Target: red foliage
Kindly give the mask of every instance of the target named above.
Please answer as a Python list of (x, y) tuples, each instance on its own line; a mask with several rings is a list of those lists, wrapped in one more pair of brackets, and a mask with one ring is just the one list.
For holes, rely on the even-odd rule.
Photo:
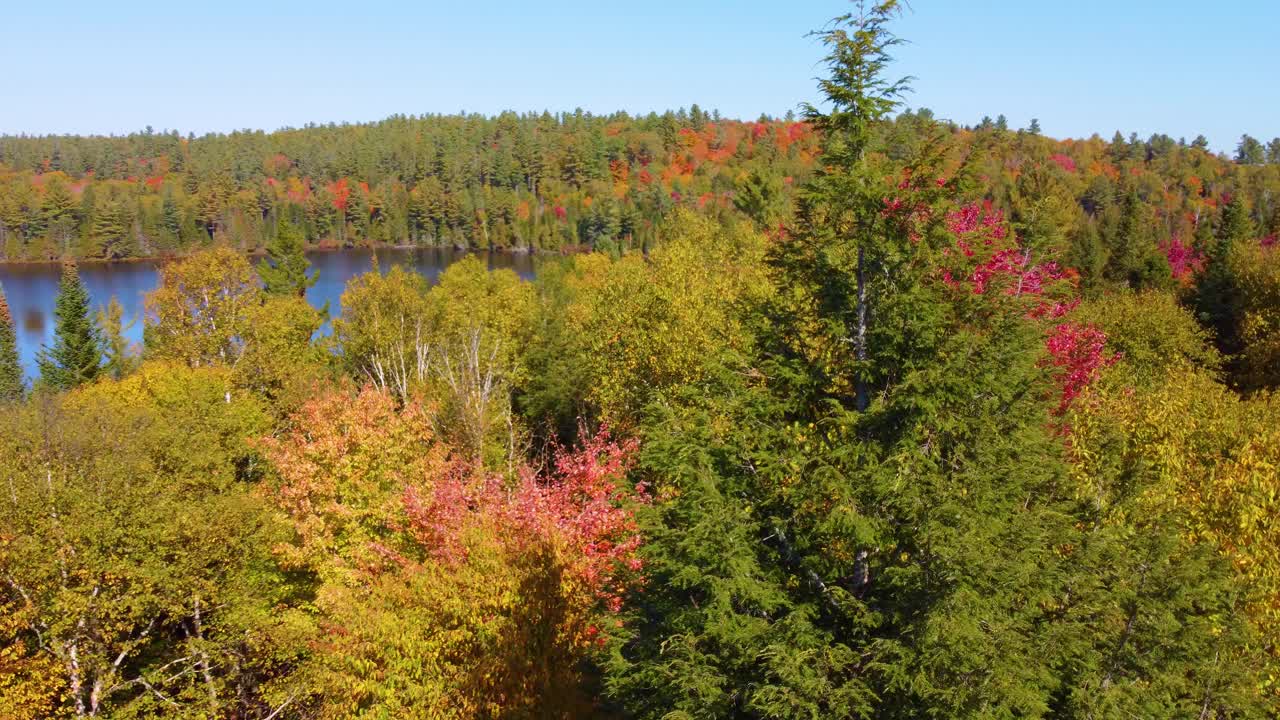
[(560, 205), (556, 205), (553, 209), (553, 211), (558, 220), (562, 221), (566, 220), (567, 216), (567, 212), (565, 208)]
[(351, 191), (347, 179), (343, 178), (334, 183), (328, 184), (328, 189), (333, 197), (332, 204), (335, 209), (345, 212), (347, 207)]
[(466, 558), (465, 533), (478, 519), (501, 531), (504, 544), (518, 553), (546, 544), (556, 549), (570, 578), (585, 587), (612, 612), (620, 611), (624, 591), (643, 566), (637, 551), (642, 541), (631, 510), (624, 506), (628, 498), (645, 499), (644, 487), (624, 488), (621, 484), (636, 449), (635, 441), (618, 443), (603, 429), (575, 451), (557, 451), (550, 475), (541, 478), (526, 467), (515, 486), (509, 488), (500, 476), (475, 477), (459, 470), (437, 480), (428, 491), (411, 486), (402, 495), (410, 533), (418, 543), (441, 562), (458, 563)]
[(1167, 241), (1160, 243), (1159, 247), (1166, 254), (1174, 279), (1189, 282), (1192, 275), (1202, 270), (1205, 262), (1204, 257), (1188, 244), (1183, 243), (1178, 236), (1174, 235)]
[(985, 200), (980, 204), (976, 202), (970, 203), (947, 215), (947, 227), (954, 235), (964, 235), (982, 230), (991, 239), (1003, 239), (1007, 233), (1002, 211), (993, 210), (990, 200)]
[(1005, 284), (1005, 292), (1010, 295), (1041, 294), (1049, 281), (1060, 279), (1063, 275), (1057, 263), (1051, 261), (1035, 265), (1030, 264), (1030, 252), (1015, 248), (998, 251), (987, 261), (979, 265), (973, 272), (970, 279), (975, 294), (983, 294), (994, 279), (1003, 277), (1009, 279)]
[(1033, 262), (1031, 252), (1010, 234), (1001, 212), (993, 211), (989, 202), (981, 204), (971, 203), (947, 215), (946, 225), (954, 235), (954, 249), (960, 251), (958, 256), (952, 254), (952, 248), (944, 248), (943, 257), (959, 258), (960, 263), (942, 268), (941, 276), (944, 283), (954, 288), (967, 287), (974, 295), (983, 295), (993, 290), (1002, 290), (1002, 295), (1021, 298), (1031, 298), (1036, 303), (1025, 312), (1030, 319), (1060, 318), (1076, 307), (1080, 300), (1046, 297), (1049, 286), (1065, 281), (1074, 285), (1079, 276), (1073, 270), (1063, 268), (1053, 261)]
[(1277, 246), (1278, 237), (1275, 233), (1260, 239), (1260, 245), (1264, 248), (1271, 248)]
[(628, 162), (623, 159), (616, 159), (609, 162), (611, 176), (615, 182), (624, 182), (629, 178), (630, 167)]
[(1117, 361), (1120, 357), (1120, 353), (1104, 354), (1106, 335), (1094, 325), (1079, 325), (1071, 323), (1061, 323), (1053, 329), (1046, 340), (1049, 357), (1044, 364), (1055, 369), (1054, 376), (1061, 391), (1060, 402), (1054, 412), (1058, 415), (1064, 414), (1069, 408), (1073, 400), (1097, 377), (1099, 372)]
[(1076, 172), (1077, 167), (1073, 159), (1066, 155), (1060, 153), (1052, 155), (1050, 159), (1067, 172), (1072, 173)]
[(266, 169), (269, 174), (280, 175), (288, 172), (292, 166), (292, 162), (285, 154), (277, 153), (267, 159), (265, 163)]

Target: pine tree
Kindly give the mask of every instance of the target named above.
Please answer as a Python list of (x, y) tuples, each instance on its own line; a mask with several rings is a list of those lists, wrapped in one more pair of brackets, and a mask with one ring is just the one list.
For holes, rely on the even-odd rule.
[(1235, 159), (1237, 163), (1251, 165), (1257, 165), (1265, 162), (1265, 149), (1261, 142), (1251, 136), (1244, 134), (1238, 144)]
[(265, 291), (270, 294), (305, 296), (306, 290), (314, 285), (318, 278), (318, 273), (307, 274), (311, 264), (305, 255), (304, 240), (302, 234), (293, 224), (286, 222), (280, 224), (276, 236), (266, 247), (267, 255), (258, 265), (257, 271), (263, 282)]
[(95, 209), (93, 224), (90, 233), (99, 257), (110, 260), (130, 257), (136, 254), (136, 244), (132, 236), (132, 223), (127, 211), (122, 202), (114, 200), (107, 200)]
[(80, 278), (74, 260), (64, 260), (54, 313), (56, 325), (53, 347), (44, 347), (37, 356), (41, 385), (56, 390), (65, 390), (95, 379), (101, 370), (103, 355), (102, 343), (90, 313), (90, 298)]
[(44, 224), (53, 246), (58, 252), (67, 253), (71, 252), (70, 242), (76, 228), (76, 202), (66, 181), (55, 175), (47, 184), (42, 210)]
[(0, 403), (20, 399), (24, 391), (23, 375), (16, 344), (16, 330), (3, 288), (0, 286)]

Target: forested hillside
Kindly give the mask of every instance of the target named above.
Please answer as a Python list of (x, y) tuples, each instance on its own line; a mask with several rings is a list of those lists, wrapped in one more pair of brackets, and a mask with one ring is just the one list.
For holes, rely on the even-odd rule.
[[(490, 249), (643, 248), (653, 241), (659, 220), (675, 207), (688, 207), (716, 218), (737, 209), (772, 225), (783, 218), (798, 186), (812, 173), (820, 140), (808, 123), (788, 120), (730, 121), (694, 108), (690, 112), (596, 117), (589, 114), (395, 117), (376, 123), (193, 137), (147, 132), (121, 137), (0, 137), (0, 246), (5, 260), (51, 260), (66, 255), (103, 259), (181, 254), (221, 240), (244, 250), (261, 249), (285, 226), (294, 227), (312, 245), (400, 244)], [(1009, 131), (1002, 118), (967, 128), (945, 123), (945, 146), (953, 165), (965, 160), (966, 180), (1028, 232), (1075, 245), (1073, 260), (1087, 275), (1132, 276), (1145, 283), (1165, 274), (1152, 248), (1202, 245), (1224, 204), (1238, 196), (1260, 237), (1280, 233), (1280, 137), (1266, 145), (1244, 136), (1233, 160), (1211, 154), (1202, 136), (1189, 143), (1164, 136), (1054, 141), (1029, 130)], [(876, 145), (894, 159), (907, 159), (936, 128), (929, 112), (907, 113), (876, 127)], [(1195, 258), (1178, 256), (1176, 274)]]
[[(146, 299), (145, 342), (130, 348), (117, 309), (93, 313), (74, 258), (63, 263), (54, 343), (40, 355), (37, 382), (23, 385), (8, 308), (0, 291), (0, 718), (366, 718), (732, 720), (967, 718), (1271, 718), (1280, 711), (1280, 169), (1246, 143), (1237, 162), (1167, 138), (1058, 141), (991, 122), (967, 130), (900, 107), (905, 86), (893, 72), (895, 2), (887, 0), (826, 25), (820, 100), (794, 121), (743, 123), (700, 117), (429, 118), (182, 141), (176, 137), (4, 139), (6, 243), (18, 254), (56, 255), (62, 242), (101, 257), (100, 208), (119, 214), (130, 252), (181, 252)], [(532, 282), (468, 256), (431, 282), (404, 267), (374, 267), (348, 284), (334, 318), (310, 306), (307, 244), (373, 241), (588, 249), (545, 259)]]
[(794, 183), (812, 170), (818, 142), (806, 124), (789, 121), (738, 122), (715, 119), (695, 108), (635, 119), (626, 116), (594, 117), (589, 114), (395, 117), (377, 123), (186, 138), (149, 132), (122, 137), (0, 138), (0, 232), (6, 259), (51, 259), (66, 253), (88, 258), (115, 258), (182, 253), (221, 240), (246, 250), (261, 247), (285, 225), (299, 229), (311, 244), (330, 246), (375, 243), (552, 250), (568, 247), (641, 247), (653, 239), (657, 221), (680, 204), (715, 216), (733, 208), (735, 197), (758, 203), (757, 212), (778, 214)]

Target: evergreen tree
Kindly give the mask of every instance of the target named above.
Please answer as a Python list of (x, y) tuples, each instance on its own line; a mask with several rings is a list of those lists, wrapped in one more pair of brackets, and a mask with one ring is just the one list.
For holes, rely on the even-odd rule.
[(754, 221), (760, 229), (770, 229), (780, 214), (782, 188), (776, 178), (764, 174), (754, 169), (752, 172), (736, 184), (733, 201), (735, 207), (741, 212)]
[(166, 191), (162, 203), (161, 224), (169, 242), (176, 248), (182, 240), (182, 228), (181, 215), (172, 191)]
[(1124, 197), (1119, 223), (1110, 239), (1112, 244), (1108, 249), (1108, 259), (1105, 274), (1108, 279), (1139, 289), (1166, 284), (1171, 276), (1167, 260), (1157, 247), (1154, 232), (1151, 207), (1142, 201), (1135, 190), (1131, 189)]
[(0, 403), (20, 399), (24, 391), (23, 375), (16, 344), (16, 330), (3, 288), (0, 286)]
[(136, 365), (136, 359), (129, 352), (130, 344), (125, 334), (135, 323), (136, 319), (127, 324), (123, 322), (123, 307), (115, 296), (112, 296), (106, 308), (100, 310), (97, 316), (97, 323), (105, 352), (105, 363), (102, 369), (110, 377), (117, 380), (121, 379), (130, 373)]
[(90, 302), (88, 294), (80, 278), (74, 260), (64, 260), (54, 312), (56, 326), (53, 346), (42, 348), (37, 358), (41, 385), (56, 390), (65, 390), (95, 379), (101, 370), (103, 355), (102, 343), (90, 313)]
[(1262, 164), (1266, 158), (1264, 146), (1256, 139), (1246, 134), (1241, 137), (1241, 141), (1238, 143), (1235, 159), (1237, 163), (1251, 165), (1255, 165)]
[(1072, 238), (1067, 258), (1070, 266), (1076, 268), (1081, 274), (1081, 286), (1087, 293), (1092, 294), (1101, 288), (1104, 272), (1107, 262), (1107, 251), (1101, 240), (1096, 221), (1089, 219), (1082, 223)]
[(71, 252), (70, 242), (75, 232), (76, 222), (76, 202), (66, 182), (60, 177), (54, 176), (47, 185), (42, 209), (43, 223), (56, 251), (65, 254)]
[(99, 257), (110, 260), (130, 257), (136, 254), (136, 246), (132, 234), (132, 221), (127, 210), (122, 202), (117, 200), (108, 200), (96, 207), (90, 234)]
[(275, 237), (266, 247), (267, 255), (258, 265), (257, 271), (263, 282), (265, 291), (270, 294), (305, 296), (306, 290), (314, 285), (318, 278), (318, 273), (307, 274), (311, 264), (305, 255), (305, 245), (302, 233), (292, 223), (282, 222), (279, 227)]
[(882, 223), (883, 195), (877, 186), (881, 171), (866, 159), (874, 125), (896, 109), (908, 88), (907, 79), (892, 81), (884, 77), (892, 48), (901, 42), (887, 30), (887, 22), (899, 12), (896, 0), (876, 4), (869, 12), (860, 5), (858, 14), (838, 17), (830, 29), (817, 34), (830, 51), (826, 59), (831, 75), (819, 81), (819, 89), (832, 108), (828, 114), (806, 103), (804, 117), (823, 133), (823, 150), (826, 167), (802, 193), (797, 219), (800, 230), (796, 241), (784, 246), (777, 263), (798, 282), (809, 283), (831, 317), (854, 320), (848, 333), (859, 378), (855, 382), (858, 408), (864, 409), (869, 399), (866, 365), (869, 358), (870, 306), (877, 291), (870, 286), (880, 278), (891, 277), (898, 256), (897, 238), (885, 237)]
[(1210, 245), (1207, 249), (1207, 269), (1196, 286), (1193, 304), (1202, 323), (1213, 331), (1216, 345), (1227, 357), (1235, 356), (1242, 348), (1237, 326), (1237, 312), (1239, 300), (1239, 291), (1230, 260), (1231, 256), (1239, 247), (1253, 238), (1254, 228), (1247, 207), (1239, 195), (1232, 195), (1224, 205)]

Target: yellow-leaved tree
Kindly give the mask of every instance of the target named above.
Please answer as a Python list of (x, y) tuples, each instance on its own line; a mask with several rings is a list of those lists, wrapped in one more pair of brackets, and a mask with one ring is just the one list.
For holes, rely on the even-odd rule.
[[(1107, 297), (1082, 308), (1082, 315), (1106, 328), (1109, 344), (1127, 353), (1077, 400), (1068, 416), (1070, 454), (1079, 493), (1106, 521), (1140, 526), (1168, 522), (1179, 528), (1186, 544), (1212, 546), (1233, 567), (1239, 602), (1257, 632), (1256, 643), (1279, 659), (1280, 645), (1280, 401), (1264, 395), (1244, 400), (1217, 379), (1218, 361), (1192, 319), (1168, 297), (1154, 294)], [(1280, 674), (1271, 670), (1268, 690), (1280, 708)]]
[[(566, 267), (545, 269), (538, 277), (543, 300), (540, 322), (542, 347), (533, 349), (531, 361), (537, 365), (526, 399), (531, 415), (592, 416), (620, 425), (634, 424), (645, 405), (663, 390), (687, 384), (703, 376), (708, 362), (721, 359), (724, 353), (745, 352), (753, 340), (742, 309), (767, 297), (771, 291), (764, 269), (765, 237), (744, 222), (725, 229), (715, 221), (681, 210), (666, 221), (663, 243), (646, 257), (634, 253), (615, 260), (600, 254), (577, 256)], [(547, 398), (563, 398), (566, 383), (573, 383), (578, 400), (573, 407), (555, 406)]]

